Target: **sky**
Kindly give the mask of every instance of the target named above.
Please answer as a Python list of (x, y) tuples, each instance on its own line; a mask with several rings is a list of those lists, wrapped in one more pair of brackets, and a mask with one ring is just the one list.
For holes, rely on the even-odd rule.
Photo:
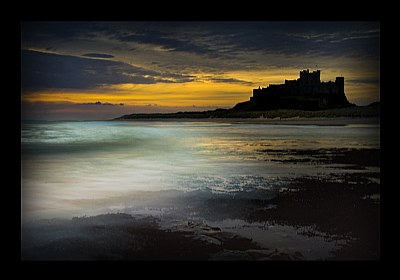
[(239, 102), (247, 101), (255, 88), (284, 83), (285, 79), (297, 79), (302, 69), (321, 70), (321, 81), (334, 81), (337, 76), (345, 77), (345, 93), (349, 101), (361, 107), (380, 100), (380, 22), (304, 22), (220, 21), (112, 22), (37, 22), (21, 22), (21, 119), (42, 120), (98, 120), (109, 119), (132, 113), (144, 113), (212, 110), (218, 108), (230, 108)]

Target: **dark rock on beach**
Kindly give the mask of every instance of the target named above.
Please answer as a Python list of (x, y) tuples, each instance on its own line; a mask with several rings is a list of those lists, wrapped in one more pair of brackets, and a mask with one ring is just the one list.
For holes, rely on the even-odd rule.
[(22, 237), (21, 260), (28, 260), (237, 260), (238, 254), (242, 260), (272, 260), (276, 259), (293, 260), (304, 259), (300, 253), (293, 255), (271, 249), (262, 248), (250, 239), (229, 232), (225, 232), (218, 228), (209, 226), (201, 222), (187, 221), (178, 221), (168, 229), (160, 229), (156, 219), (151, 217), (136, 218), (126, 214), (108, 214), (91, 217), (74, 218), (70, 220), (44, 220), (33, 222), (22, 227)]

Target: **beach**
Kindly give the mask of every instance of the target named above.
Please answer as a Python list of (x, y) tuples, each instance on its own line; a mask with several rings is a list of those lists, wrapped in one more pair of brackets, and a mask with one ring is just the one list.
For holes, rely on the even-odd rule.
[[(214, 196), (206, 192), (200, 193), (178, 193), (170, 194), (169, 202), (161, 208), (156, 198), (168, 196), (160, 193), (148, 194), (145, 198), (152, 213), (131, 215), (119, 213), (77, 218), (70, 220), (46, 219), (22, 226), (22, 259), (99, 260), (103, 259), (114, 260), (302, 260), (309, 259), (302, 252), (264, 246), (249, 236), (240, 235), (242, 225), (236, 224), (236, 229), (215, 223), (207, 224), (195, 218), (188, 220), (184, 219), (180, 213), (190, 204), (191, 211), (209, 220), (242, 220), (250, 222), (247, 233), (261, 231), (270, 232), (274, 226), (285, 225), (299, 229), (303, 235), (310, 239), (322, 238), (340, 244), (334, 253), (327, 259), (350, 260), (379, 260), (380, 245), (379, 184), (371, 182), (362, 175), (345, 178), (331, 178), (327, 181), (313, 178), (302, 178), (290, 188), (281, 190), (278, 197), (271, 199), (260, 194), (255, 198), (242, 197)], [(379, 174), (365, 174), (379, 180)], [(49, 236), (54, 236), (54, 240), (49, 240)]]
[[(192, 120), (188, 122), (162, 121), (131, 121), (100, 123), (76, 123), (36, 124), (32, 129), (45, 131), (39, 136), (30, 134), (28, 125), (23, 145), (22, 172), (21, 260), (376, 260), (380, 258), (380, 164), (379, 119), (327, 119), (252, 120)], [(82, 130), (83, 126), (88, 133), (75, 142), (65, 136)], [(46, 131), (53, 137), (41, 140)], [(62, 128), (62, 138), (54, 133)], [(128, 136), (132, 139), (126, 143), (121, 142)], [(41, 150), (40, 140), (47, 144)], [(101, 139), (95, 131), (104, 134)], [(109, 132), (106, 139), (104, 128)]]

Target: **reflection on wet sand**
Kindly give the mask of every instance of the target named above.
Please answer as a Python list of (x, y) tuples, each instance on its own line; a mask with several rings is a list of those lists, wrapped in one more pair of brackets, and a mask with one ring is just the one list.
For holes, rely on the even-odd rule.
[[(283, 259), (287, 260), (320, 259), (380, 259), (380, 206), (379, 201), (380, 185), (373, 178), (380, 178), (379, 172), (371, 172), (367, 169), (380, 163), (373, 161), (364, 161), (366, 150), (350, 151), (353, 163), (365, 172), (333, 174), (324, 177), (312, 176), (301, 177), (289, 181), (275, 190), (241, 191), (216, 193), (208, 188), (190, 192), (169, 190), (156, 192), (138, 192), (130, 207), (123, 208), (123, 212), (132, 214), (101, 215), (90, 218), (76, 218), (72, 220), (44, 220), (25, 225), (22, 231), (24, 238), (22, 256), (27, 259), (60, 258), (65, 259), (195, 259), (234, 260), (262, 260)], [(328, 154), (327, 160), (335, 162), (343, 162), (342, 151), (324, 151), (323, 154)], [(89, 249), (84, 255), (80, 255), (78, 249), (83, 243)], [(62, 254), (56, 253), (60, 245), (70, 248)], [(113, 243), (108, 241), (116, 238), (121, 242)], [(312, 156), (323, 158), (314, 151)], [(119, 248), (122, 244), (129, 246), (124, 249)]]
[[(278, 126), (255, 124), (215, 124), (171, 123), (94, 123), (36, 124), (25, 131), (22, 145), (21, 172), (22, 211), (21, 220), (21, 258), (29, 260), (56, 259), (164, 259), (261, 260), (380, 259), (380, 166), (379, 127), (351, 127)], [(51, 138), (37, 131), (48, 131), (50, 126)]]

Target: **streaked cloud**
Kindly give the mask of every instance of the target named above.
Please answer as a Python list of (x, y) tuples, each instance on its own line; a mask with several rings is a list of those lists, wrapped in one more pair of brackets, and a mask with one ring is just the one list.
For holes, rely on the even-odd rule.
[(89, 53), (81, 55), (87, 57), (100, 58), (112, 58), (115, 56), (107, 54), (93, 53)]
[(23, 93), (33, 89), (35, 91), (43, 89), (88, 89), (107, 84), (120, 84), (124, 83), (145, 84), (152, 84), (160, 82), (164, 82), (168, 83), (175, 82), (186, 82), (191, 80), (192, 76), (181, 74), (170, 74), (167, 72), (162, 73), (133, 66), (129, 64), (117, 61), (85, 58), (68, 55), (63, 55), (39, 52), (28, 50), (21, 50), (21, 86)]
[(207, 76), (203, 76), (202, 79), (205, 80), (214, 82), (219, 83), (238, 83), (251, 86), (255, 84), (252, 82), (247, 81), (235, 78), (217, 77), (216, 77), (209, 75), (205, 75)]

